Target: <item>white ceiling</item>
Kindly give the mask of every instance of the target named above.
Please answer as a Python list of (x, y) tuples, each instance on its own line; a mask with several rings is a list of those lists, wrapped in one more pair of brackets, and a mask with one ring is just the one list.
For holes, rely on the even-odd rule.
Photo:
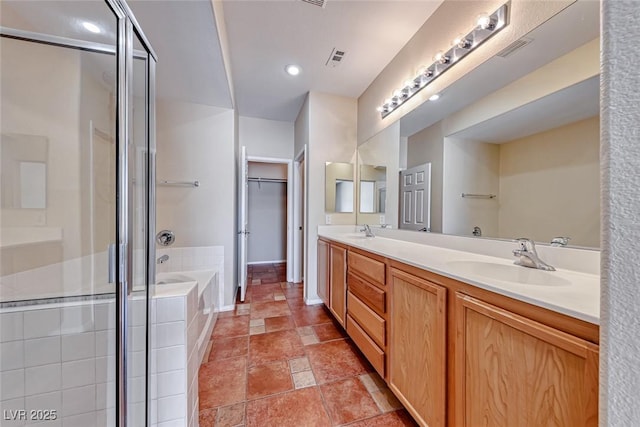
[(476, 141), (494, 143), (504, 143), (591, 117), (599, 115), (599, 92), (600, 84), (599, 77), (597, 76), (566, 88), (510, 111), (470, 127), (450, 136)]
[[(286, 121), (294, 121), (308, 91), (316, 91), (357, 98), (408, 41), (442, 2), (441, 0), (420, 0), (406, 1), (390, 0), (370, 1), (328, 0), (324, 9), (298, 0), (262, 1), (224, 0), (223, 7), (229, 45), (237, 108), (239, 115)], [(339, 65), (334, 68), (325, 66), (333, 48), (347, 52)], [(285, 66), (292, 63), (300, 65), (303, 72), (295, 78), (287, 75), (284, 70)]]

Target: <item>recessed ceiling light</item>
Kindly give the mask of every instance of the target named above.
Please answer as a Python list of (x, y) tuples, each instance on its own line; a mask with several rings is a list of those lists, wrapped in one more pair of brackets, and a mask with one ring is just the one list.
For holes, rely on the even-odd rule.
[(299, 66), (291, 64), (292, 65), (287, 65), (285, 68), (286, 73), (292, 76), (296, 76), (300, 74), (301, 70), (301, 69)]
[(92, 23), (84, 21), (82, 24), (85, 29), (93, 33), (97, 33), (96, 34), (101, 32), (101, 29), (96, 25)]
[(435, 101), (439, 99), (440, 97), (440, 95), (438, 94), (434, 94), (432, 95), (428, 98), (430, 102), (431, 101)]

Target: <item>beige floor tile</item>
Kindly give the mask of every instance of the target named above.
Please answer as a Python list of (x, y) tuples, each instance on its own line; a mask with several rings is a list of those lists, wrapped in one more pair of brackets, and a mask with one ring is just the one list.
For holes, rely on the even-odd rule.
[(311, 335), (307, 335), (303, 336), (300, 337), (302, 341), (303, 344), (306, 345), (316, 344), (320, 342), (318, 338), (315, 334)]
[(307, 357), (301, 357), (303, 358), (298, 358), (289, 360), (289, 364), (291, 373), (294, 374), (300, 372), (306, 371), (310, 371), (311, 369), (309, 361)]
[(296, 389), (299, 389), (316, 385), (316, 381), (312, 371), (304, 371), (295, 373), (291, 376), (293, 376), (294, 385)]
[(375, 373), (369, 373), (361, 375), (360, 378), (361, 381), (367, 390), (371, 393), (380, 390), (385, 389), (386, 385), (384, 381), (378, 374), (374, 372)]
[(251, 319), (250, 322), (250, 327), (265, 326), (265, 322), (264, 319)]
[(374, 400), (382, 412), (388, 412), (402, 408), (402, 405), (395, 396), (388, 388), (383, 388), (385, 389), (375, 391), (371, 393)]
[(254, 335), (263, 334), (266, 332), (265, 326), (263, 325), (261, 326), (256, 326), (250, 327), (250, 335)]

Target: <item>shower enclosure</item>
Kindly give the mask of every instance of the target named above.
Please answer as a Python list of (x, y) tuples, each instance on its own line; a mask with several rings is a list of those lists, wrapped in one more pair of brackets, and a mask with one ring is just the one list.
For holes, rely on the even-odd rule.
[(153, 357), (151, 350), (155, 267), (154, 156), (154, 91), (155, 55), (124, 0), (86, 1), (1, 1), (0, 6), (1, 121), (0, 166), (0, 425), (19, 426), (40, 422), (45, 426), (138, 426), (155, 424), (152, 381)]

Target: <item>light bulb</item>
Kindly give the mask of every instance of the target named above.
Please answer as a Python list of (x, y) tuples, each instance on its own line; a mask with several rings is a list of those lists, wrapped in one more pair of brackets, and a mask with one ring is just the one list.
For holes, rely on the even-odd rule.
[(441, 51), (440, 51), (434, 56), (433, 60), (442, 64), (446, 64), (450, 62), (450, 57), (446, 55)]
[(101, 29), (96, 25), (90, 22), (86, 22), (86, 21), (82, 23), (83, 26), (86, 30), (96, 34), (101, 33)]
[(452, 46), (457, 47), (463, 49), (467, 49), (471, 47), (471, 41), (464, 36), (460, 35), (453, 40), (452, 45)]
[(285, 68), (286, 73), (292, 76), (296, 76), (300, 74), (301, 70), (299, 66), (292, 64), (291, 65), (287, 65)]
[(477, 26), (483, 29), (488, 29), (491, 25), (491, 19), (489, 15), (487, 14), (483, 14), (479, 15), (476, 21)]
[(400, 98), (402, 95), (402, 91), (400, 90), (396, 90), (393, 92), (393, 96), (396, 98)]
[(376, 111), (381, 113), (382, 111), (383, 113), (384, 109), (382, 106), (378, 106), (376, 109)]

